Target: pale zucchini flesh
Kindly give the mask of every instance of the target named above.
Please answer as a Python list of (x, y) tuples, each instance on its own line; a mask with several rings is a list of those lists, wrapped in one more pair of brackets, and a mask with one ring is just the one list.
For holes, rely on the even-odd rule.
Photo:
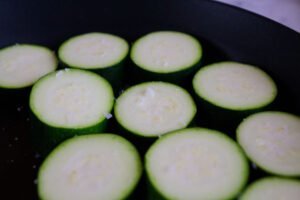
[(230, 199), (236, 197), (245, 185), (247, 181), (249, 171), (247, 161), (241, 150), (236, 143), (222, 133), (212, 130), (201, 128), (189, 128), (173, 132), (161, 137), (152, 145), (146, 154), (145, 164), (146, 172), (152, 186), (166, 199)]
[(30, 95), (30, 107), (32, 111), (37, 117), (41, 121), (49, 126), (61, 128), (72, 128), (70, 129), (82, 128), (91, 126), (105, 120), (107, 115), (111, 112), (114, 102), (114, 98), (112, 89), (109, 83), (105, 79), (94, 73), (76, 69), (64, 69), (48, 75), (35, 84)]
[(270, 173), (286, 176), (300, 176), (300, 170), (300, 117), (288, 113), (271, 111), (266, 111), (251, 115), (244, 120), (237, 128), (237, 140), (247, 155), (256, 165)]
[(127, 55), (129, 50), (129, 46), (127, 42), (122, 38), (111, 34), (94, 32), (95, 33), (88, 33), (76, 36), (69, 39), (61, 45), (58, 52), (60, 60), (67, 65), (71, 67), (86, 69), (101, 69), (108, 68), (117, 64), (124, 60)]
[(202, 99), (216, 106), (224, 109), (240, 111), (254, 109), (258, 109), (266, 106), (273, 102), (277, 94), (277, 88), (270, 76), (260, 69), (251, 65), (234, 62), (221, 62), (205, 66), (196, 73), (193, 80), (193, 87), (197, 95)]
[(26, 44), (18, 44), (11, 46), (7, 47), (0, 50), (0, 88), (15, 89), (27, 87), (32, 85), (39, 79), (45, 75), (49, 73), (54, 71), (57, 67), (57, 60), (55, 56), (54, 52), (45, 47), (36, 45)]
[(101, 200), (124, 199), (130, 195), (140, 179), (142, 171), (141, 161), (137, 151), (132, 144), (120, 136), (113, 134), (90, 134), (92, 135), (78, 136), (68, 140), (59, 145), (46, 159), (42, 164), (39, 170), (38, 177), (38, 191), (39, 197), (43, 200)]
[(126, 130), (140, 136), (149, 137), (156, 137), (171, 131), (183, 128), (189, 125), (193, 118), (196, 112), (196, 106), (191, 96), (182, 88), (173, 84), (164, 82), (148, 82), (136, 85), (128, 89), (117, 99), (114, 111), (116, 119)]
[(299, 200), (300, 196), (300, 181), (296, 179), (291, 179), (276, 177), (267, 177), (258, 180), (251, 184), (247, 188), (240, 197), (240, 200)]
[(148, 71), (158, 73), (171, 73), (183, 70), (190, 68), (196, 64), (201, 60), (202, 56), (202, 49), (201, 45), (198, 40), (191, 36), (187, 34), (179, 32), (171, 31), (159, 31), (150, 33), (140, 38), (133, 44), (131, 52), (131, 58), (136, 65), (141, 68)]

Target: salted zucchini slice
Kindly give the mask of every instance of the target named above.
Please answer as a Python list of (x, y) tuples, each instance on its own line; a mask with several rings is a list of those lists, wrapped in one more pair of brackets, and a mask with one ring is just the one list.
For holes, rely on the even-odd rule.
[(291, 200), (298, 200), (300, 196), (300, 181), (296, 179), (290, 179), (278, 177), (268, 177), (257, 180), (249, 186), (247, 188), (244, 192), (240, 197), (240, 200), (280, 200), (284, 199)]
[(92, 134), (90, 135), (78, 136), (64, 142), (52, 151), (40, 167), (38, 174), (38, 192), (40, 199), (45, 200), (97, 200), (101, 199), (106, 200), (113, 200), (126, 199), (134, 190), (142, 174), (142, 164), (138, 152), (132, 144), (120, 136), (113, 134)]
[(180, 32), (172, 31), (158, 31), (149, 33), (141, 37), (133, 43), (132, 49), (130, 55), (131, 59), (136, 66), (138, 72), (144, 79), (149, 80), (158, 80), (176, 82), (185, 78), (199, 68), (202, 57), (202, 47), (199, 41), (194, 37), (188, 34)]
[(251, 115), (245, 119), (243, 121), (237, 128), (237, 140), (249, 158), (258, 166), (262, 169), (270, 173), (285, 176), (300, 176), (300, 170), (300, 117), (294, 115), (289, 113), (273, 111), (266, 111)]
[(277, 94), (277, 89), (275, 84), (268, 74), (256, 67), (250, 65), (234, 62), (222, 62), (218, 63), (215, 63), (204, 67), (199, 70), (194, 77), (193, 82), (193, 86), (196, 93), (200, 97), (214, 105), (224, 109), (240, 111), (261, 108), (271, 103), (275, 98)]
[(171, 131), (187, 127), (194, 118), (196, 111), (196, 106), (192, 98), (186, 90), (174, 84), (163, 82), (147, 82), (130, 87), (123, 92), (116, 101), (114, 111), (117, 122), (128, 131), (136, 135), (144, 137), (157, 137)]
[(99, 32), (92, 32), (79, 35), (72, 37), (67, 40), (59, 47), (58, 54), (59, 58), (63, 64), (70, 68), (74, 68), (90, 70), (95, 72), (99, 74), (105, 78), (116, 88), (115, 91), (119, 90), (122, 84), (124, 71), (124, 63), (126, 59), (129, 52), (129, 46), (126, 40), (118, 36), (111, 34)]
[(49, 49), (45, 47), (37, 45), (29, 44), (17, 44), (10, 46), (6, 47), (0, 50), (0, 88), (9, 89), (18, 89), (27, 87), (32, 85), (39, 79), (45, 75), (56, 70), (58, 63), (55, 54)]
[(145, 159), (145, 168), (151, 186), (156, 194), (150, 193), (152, 199), (220, 199), (232, 199), (236, 197), (246, 184), (249, 172), (247, 160), (242, 151), (234, 141), (224, 134), (220, 132), (208, 129), (200, 128), (189, 128), (173, 132), (163, 136), (152, 145), (146, 154)]
[(46, 142), (50, 146), (56, 145), (64, 139), (77, 135), (95, 132), (103, 132), (105, 129), (108, 116), (111, 112), (114, 102), (114, 97), (112, 88), (106, 80), (98, 75), (92, 72), (76, 69), (65, 69), (49, 74), (38, 81), (33, 87), (30, 96), (30, 109), (32, 113), (33, 120), (34, 142), (43, 148), (47, 149)]

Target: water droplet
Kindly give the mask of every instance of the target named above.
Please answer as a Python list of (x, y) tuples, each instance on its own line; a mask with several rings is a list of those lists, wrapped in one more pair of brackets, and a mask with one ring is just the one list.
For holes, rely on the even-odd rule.
[(15, 137), (14, 140), (17, 141), (20, 139), (17, 137)]

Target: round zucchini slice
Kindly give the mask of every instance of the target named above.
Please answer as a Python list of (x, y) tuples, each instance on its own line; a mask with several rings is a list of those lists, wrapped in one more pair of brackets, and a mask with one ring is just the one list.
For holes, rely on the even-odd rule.
[(277, 94), (277, 89), (275, 84), (268, 74), (256, 67), (250, 65), (234, 62), (222, 62), (216, 63), (204, 67), (199, 70), (194, 77), (193, 82), (193, 87), (197, 95), (202, 99), (211, 104), (220, 108), (237, 111), (242, 111), (262, 108), (273, 102)]
[(65, 69), (49, 74), (38, 81), (33, 87), (30, 96), (30, 106), (33, 116), (33, 121), (36, 128), (33, 130), (37, 133), (33, 138), (39, 138), (36, 143), (42, 143), (42, 141), (52, 144), (57, 144), (61, 141), (67, 138), (75, 135), (96, 132), (101, 132), (104, 130), (107, 119), (112, 109), (114, 102), (114, 98), (112, 88), (106, 80), (95, 73), (77, 69)]
[(191, 96), (182, 88), (174, 84), (163, 82), (148, 82), (136, 85), (128, 89), (117, 99), (114, 111), (116, 119), (121, 126), (130, 132), (137, 135), (145, 137), (154, 137), (159, 136), (168, 132), (183, 128), (185, 128), (194, 118), (196, 111), (196, 106)]
[(194, 71), (194, 69), (198, 67), (202, 57), (202, 47), (198, 40), (192, 36), (185, 33), (178, 32), (172, 31), (159, 31), (150, 33), (140, 38), (134, 42), (130, 55), (131, 59), (137, 67), (139, 69), (145, 74), (146, 78), (156, 80), (158, 80), (154, 78), (157, 77), (161, 80), (167, 81), (167, 79), (171, 78), (175, 80), (180, 79), (184, 76), (186, 76)]
[(145, 169), (151, 185), (164, 199), (231, 199), (237, 196), (247, 182), (249, 170), (247, 160), (239, 147), (232, 139), (220, 132), (208, 129), (200, 128), (189, 128), (173, 132), (161, 137), (149, 149), (145, 156)]
[(64, 42), (60, 47), (58, 53), (60, 60), (64, 63), (70, 67), (80, 68), (85, 69), (101, 69), (111, 67), (119, 63), (124, 60), (127, 55), (129, 50), (129, 46), (127, 42), (123, 39), (117, 36), (111, 34), (103, 33), (89, 33), (73, 37)]
[(250, 185), (240, 197), (240, 200), (285, 200), (283, 199), (290, 200), (299, 200), (300, 194), (300, 181), (298, 180), (290, 179), (275, 177), (267, 177), (256, 181)]
[(39, 79), (43, 76), (49, 73), (54, 71), (57, 67), (57, 60), (54, 53), (46, 47), (36, 45), (26, 44), (19, 44), (7, 47), (0, 50), (0, 88), (11, 89), (15, 89), (24, 88), (32, 85)]
[(300, 117), (288, 113), (271, 111), (267, 111), (251, 115), (244, 120), (237, 128), (237, 140), (247, 155), (257, 166), (270, 173), (287, 176), (300, 176), (300, 170)]
[(64, 142), (52, 151), (40, 167), (38, 174), (38, 193), (40, 198), (44, 200), (94, 200), (105, 199), (109, 200), (116, 199), (124, 199), (132, 193), (140, 178), (142, 173), (142, 164), (138, 153), (134, 146), (122, 137), (112, 134), (93, 134), (89, 135), (75, 137)]
[(85, 69), (96, 72), (108, 80), (113, 87), (115, 92), (117, 92), (121, 89), (123, 80), (124, 68), (124, 63), (126, 59), (129, 52), (129, 46), (127, 42), (122, 38), (111, 34), (105, 33), (96, 32), (92, 33), (88, 33), (72, 37), (63, 43), (60, 47), (58, 53), (60, 59), (67, 67), (74, 68)]

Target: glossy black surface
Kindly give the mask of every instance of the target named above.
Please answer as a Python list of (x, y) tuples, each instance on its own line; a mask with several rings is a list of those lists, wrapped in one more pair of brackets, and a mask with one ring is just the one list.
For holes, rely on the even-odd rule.
[[(278, 109), (300, 114), (300, 82), (299, 76), (300, 68), (300, 34), (269, 20), (239, 9), (208, 0), (131, 0), (127, 1), (121, 0), (111, 0), (107, 1), (91, 0), (80, 1), (70, 0), (59, 1), (11, 0), (9, 1), (0, 1), (0, 47), (18, 43), (34, 43), (48, 46), (54, 50), (68, 37), (82, 33), (97, 31), (112, 33), (123, 37), (131, 42), (143, 34), (157, 30), (175, 30), (189, 33), (205, 41), (210, 45), (205, 45), (206, 51), (210, 58), (207, 62), (226, 59), (239, 61), (259, 66), (269, 73), (279, 85), (279, 94), (280, 99)], [(35, 182), (36, 172), (41, 159), (31, 148), (29, 138), (28, 103), (26, 97), (16, 97), (1, 92), (0, 133), (0, 176), (2, 184), (0, 191), (4, 199), (36, 199)]]

